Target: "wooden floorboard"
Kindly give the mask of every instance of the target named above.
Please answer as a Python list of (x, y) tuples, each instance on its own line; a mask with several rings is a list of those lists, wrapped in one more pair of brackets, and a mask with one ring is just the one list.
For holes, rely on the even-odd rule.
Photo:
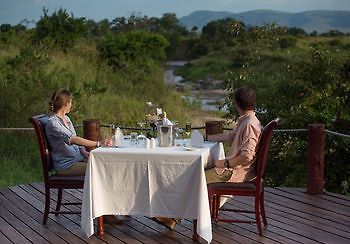
[[(68, 215), (50, 215), (46, 225), (42, 225), (43, 212), (45, 199), (43, 182), (29, 184), (0, 189), (0, 243), (118, 243), (132, 243), (136, 244), (145, 243), (164, 243), (168, 244), (183, 243), (192, 243), (192, 221), (186, 219), (176, 226), (175, 230), (171, 231), (153, 221), (150, 217), (140, 216), (122, 216), (122, 225), (111, 225), (105, 224), (105, 235), (99, 239), (95, 234), (88, 239), (80, 228), (80, 214)], [(265, 202), (268, 224), (264, 229), (264, 236), (258, 236), (256, 224), (220, 223), (212, 222), (213, 236), (213, 243), (315, 243), (350, 243), (350, 197), (328, 192), (321, 195), (307, 195), (304, 188), (265, 188)], [(226, 207), (248, 209), (253, 209), (253, 201), (246, 197), (236, 197), (225, 204)], [(65, 190), (63, 196), (63, 202), (76, 202), (81, 200), (82, 190)], [(227, 212), (221, 212), (220, 216), (229, 218), (254, 219), (252, 215)], [(57, 192), (51, 190), (51, 208), (56, 206)], [(77, 205), (62, 206), (62, 210), (73, 210), (80, 211), (81, 206)], [(205, 243), (203, 239), (199, 242)]]

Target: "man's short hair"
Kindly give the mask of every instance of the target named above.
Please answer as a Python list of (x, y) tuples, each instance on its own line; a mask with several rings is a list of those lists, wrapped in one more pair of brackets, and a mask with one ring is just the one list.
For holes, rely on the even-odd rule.
[(254, 110), (255, 101), (256, 99), (256, 95), (254, 90), (246, 86), (242, 86), (236, 90), (234, 95), (236, 104), (243, 110)]

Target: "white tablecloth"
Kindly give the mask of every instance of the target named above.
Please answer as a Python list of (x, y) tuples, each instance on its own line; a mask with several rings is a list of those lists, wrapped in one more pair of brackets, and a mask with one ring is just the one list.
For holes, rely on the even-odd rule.
[(182, 147), (160, 147), (149, 149), (134, 147), (106, 148), (102, 147), (91, 151), (86, 172), (83, 195), (82, 208), (81, 227), (88, 237), (94, 233), (93, 219), (103, 215), (124, 215), (159, 216), (181, 218), (197, 219), (197, 232), (201, 237), (210, 242), (212, 238), (211, 220), (204, 169), (216, 159), (224, 159), (224, 151), (221, 143), (205, 143), (204, 147), (190, 151), (186, 150)]

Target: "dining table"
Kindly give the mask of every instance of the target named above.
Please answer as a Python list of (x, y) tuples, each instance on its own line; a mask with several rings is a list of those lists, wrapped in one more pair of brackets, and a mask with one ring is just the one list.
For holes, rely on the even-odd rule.
[(117, 147), (100, 147), (91, 151), (89, 156), (84, 183), (81, 218), (81, 227), (88, 237), (94, 234), (94, 219), (98, 219), (98, 235), (103, 235), (103, 215), (122, 215), (156, 217), (165, 217), (181, 219), (192, 219), (194, 223), (194, 239), (201, 237), (209, 243), (212, 239), (212, 228), (205, 173), (205, 169), (213, 166), (215, 159), (221, 159), (225, 158), (223, 144), (218, 142), (205, 142), (201, 148), (188, 147), (189, 141), (183, 140), (175, 140), (175, 146), (165, 147), (145, 148), (143, 144), (132, 145), (128, 140), (124, 140), (123, 144)]

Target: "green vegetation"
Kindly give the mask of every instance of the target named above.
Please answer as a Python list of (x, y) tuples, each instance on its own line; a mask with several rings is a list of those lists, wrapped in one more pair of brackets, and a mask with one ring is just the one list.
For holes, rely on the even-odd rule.
[[(190, 62), (177, 72), (189, 81), (200, 80), (220, 79), (224, 80), (223, 88), (227, 89), (230, 93), (226, 101), (231, 111), (228, 117), (237, 116), (231, 100), (234, 89), (244, 84), (253, 87), (257, 92), (258, 110), (258, 116), (264, 124), (276, 117), (280, 117), (282, 121), (280, 128), (306, 128), (309, 123), (323, 123), (328, 130), (336, 131), (350, 134), (350, 86), (349, 51), (350, 37), (342, 35), (333, 36), (329, 35), (310, 37), (298, 30), (291, 30), (271, 24), (260, 27), (246, 27), (242, 23), (227, 19), (212, 23), (207, 26), (220, 26), (211, 32), (212, 38), (208, 39), (205, 33), (198, 37), (201, 41), (205, 39), (207, 44), (208, 54)], [(270, 185), (279, 186), (306, 186), (306, 161), (307, 141), (306, 134), (292, 134), (275, 134), (267, 175), (267, 181)], [(349, 185), (350, 167), (346, 159), (350, 157), (349, 147), (350, 143), (349, 139), (327, 135), (325, 150), (325, 188), (330, 191), (347, 192)], [(222, 22), (230, 23), (231, 28), (226, 32), (221, 28)], [(228, 40), (231, 36), (231, 41), (221, 42), (218, 49), (216, 36), (223, 40)], [(226, 38), (221, 37), (226, 34)]]
[[(233, 108), (232, 97), (235, 88), (245, 84), (257, 90), (258, 116), (264, 124), (276, 117), (283, 119), (279, 128), (306, 128), (309, 123), (324, 123), (327, 129), (350, 134), (350, 58), (348, 54), (350, 49), (350, 37), (338, 31), (333, 31), (319, 35), (312, 33), (308, 35), (302, 29), (281, 27), (273, 23), (262, 26), (247, 26), (242, 22), (232, 19), (209, 22), (200, 32), (187, 30), (178, 24), (178, 20), (174, 14), (164, 14), (161, 18), (133, 15), (128, 18), (116, 18), (110, 22), (104, 20), (97, 23), (83, 18), (77, 19), (60, 9), (50, 16), (45, 9), (43, 16), (34, 29), (27, 30), (24, 26), (0, 25), (0, 115), (0, 127), (28, 127), (27, 117), (47, 111), (47, 102), (51, 92), (59, 87), (67, 87), (73, 92), (74, 98), (71, 116), (75, 124), (81, 124), (84, 118), (100, 118), (102, 122), (136, 126), (136, 121), (143, 119), (147, 110), (145, 102), (152, 101), (163, 107), (172, 119), (177, 119), (181, 124), (203, 114), (196, 105), (182, 100), (179, 92), (163, 83), (164, 68), (168, 59), (188, 59), (190, 63), (177, 71), (187, 80), (207, 87), (224, 88), (230, 92), (225, 101), (229, 108), (228, 118), (236, 118), (237, 114)], [(305, 133), (280, 133), (274, 135), (266, 181), (273, 186), (306, 186), (306, 163), (307, 139)], [(40, 179), (39, 157), (32, 134), (16, 133), (2, 133), (0, 138), (1, 170), (7, 174), (0, 186)], [(350, 190), (350, 167), (348, 163), (350, 143), (349, 139), (327, 135), (325, 150), (326, 190), (346, 193)], [(224, 80), (220, 83), (209, 83), (216, 80)]]
[[(70, 115), (75, 125), (82, 124), (82, 119), (93, 118), (99, 118), (102, 123), (115, 123), (123, 125), (137, 126), (136, 122), (145, 118), (147, 110), (146, 102), (150, 101), (163, 107), (168, 114), (170, 119), (174, 119), (183, 124), (191, 119), (194, 112), (200, 113), (198, 106), (193, 105), (183, 100), (173, 87), (167, 86), (163, 80), (163, 74), (166, 61), (173, 51), (168, 49), (170, 43), (175, 43), (174, 36), (182, 36), (177, 32), (184, 32), (183, 28), (176, 25), (174, 16), (170, 14), (158, 19), (153, 19), (149, 25), (142, 26), (140, 22), (151, 21), (147, 18), (135, 16), (110, 23), (103, 21), (96, 23), (82, 19), (76, 19), (64, 10), (59, 10), (50, 15), (44, 10), (43, 16), (37, 24), (37, 28), (28, 30), (24, 27), (5, 25), (0, 26), (0, 95), (1, 99), (0, 108), (0, 127), (29, 127), (28, 118), (36, 114), (47, 112), (49, 96), (59, 87), (66, 87), (74, 93), (73, 109)], [(41, 180), (39, 154), (33, 132), (16, 133), (12, 132), (1, 133), (0, 140), (0, 156), (2, 176), (0, 187), (31, 181)], [(156, 26), (159, 30), (149, 31), (152, 25)]]

